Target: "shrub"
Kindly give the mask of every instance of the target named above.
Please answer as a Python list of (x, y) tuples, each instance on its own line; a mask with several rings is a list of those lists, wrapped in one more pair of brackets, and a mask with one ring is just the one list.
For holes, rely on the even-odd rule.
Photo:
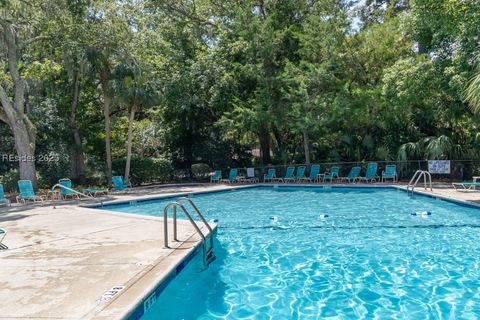
[[(136, 185), (144, 183), (159, 182), (165, 182), (170, 181), (173, 175), (173, 168), (170, 161), (164, 159), (145, 157), (136, 157), (131, 159), (130, 178), (131, 182)], [(124, 175), (126, 160), (127, 159), (123, 158), (112, 161), (112, 169), (114, 175)]]
[(7, 192), (16, 192), (18, 188), (17, 187), (17, 181), (20, 180), (20, 175), (18, 169), (11, 169), (11, 170), (7, 172), (0, 177), (0, 183), (4, 185), (4, 190)]
[(211, 173), (211, 169), (208, 164), (202, 163), (192, 164), (191, 168), (193, 176), (198, 179), (206, 178)]

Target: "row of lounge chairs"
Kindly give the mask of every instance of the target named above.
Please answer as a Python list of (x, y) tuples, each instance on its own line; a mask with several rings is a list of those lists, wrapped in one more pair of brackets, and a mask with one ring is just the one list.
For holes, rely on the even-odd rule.
[[(290, 182), (331, 182), (335, 181), (344, 182), (373, 182), (380, 181), (384, 182), (390, 179), (394, 182), (398, 181), (397, 171), (395, 165), (387, 165), (379, 177), (377, 173), (378, 169), (378, 163), (369, 163), (364, 176), (361, 176), (361, 167), (357, 166), (351, 168), (347, 176), (340, 176), (340, 167), (336, 166), (332, 167), (324, 173), (320, 173), (321, 166), (318, 164), (311, 165), (308, 177), (306, 173), (307, 166), (301, 166), (295, 167), (291, 166), (287, 167), (284, 177), (277, 177), (275, 168), (270, 168), (263, 178), (263, 182), (281, 182), (285, 183)], [(230, 170), (228, 178), (222, 180), (222, 173), (219, 169), (212, 174), (210, 183), (237, 183), (260, 182), (259, 178), (255, 176), (253, 168), (248, 168), (246, 177), (238, 177), (238, 169), (235, 168)]]
[[(65, 200), (70, 198), (73, 199), (80, 199), (80, 195), (77, 191), (73, 189), (73, 182), (69, 179), (61, 179), (58, 181), (59, 191), (57, 194), (50, 190), (47, 194), (39, 194), (35, 193), (32, 182), (29, 180), (19, 180), (17, 183), (19, 193), (16, 198), (17, 203), (26, 203), (27, 201), (40, 202), (45, 202), (50, 195), (52, 199)], [(131, 184), (124, 182), (123, 177), (119, 176), (114, 176), (112, 179), (113, 191), (122, 191), (128, 188), (131, 188)], [(101, 195), (108, 195), (109, 189), (85, 188), (82, 192), (87, 195), (94, 197)], [(3, 184), (0, 184), (0, 203), (4, 203), (9, 204), (9, 200), (5, 196)]]

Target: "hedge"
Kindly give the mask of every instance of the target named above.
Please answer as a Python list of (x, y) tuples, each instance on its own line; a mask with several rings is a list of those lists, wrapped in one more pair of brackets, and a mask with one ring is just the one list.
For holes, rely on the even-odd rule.
[[(160, 182), (166, 182), (171, 181), (173, 174), (173, 167), (170, 161), (164, 159), (147, 157), (135, 157), (131, 159), (130, 179), (134, 185), (145, 183)], [(114, 175), (119, 175), (123, 176), (124, 174), (126, 159), (122, 158), (123, 159), (115, 159), (112, 163), (112, 170)]]

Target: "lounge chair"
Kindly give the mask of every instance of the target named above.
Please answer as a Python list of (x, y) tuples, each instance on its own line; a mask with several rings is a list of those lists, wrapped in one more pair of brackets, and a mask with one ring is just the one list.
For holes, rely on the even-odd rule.
[(324, 177), (323, 178), (324, 182), (326, 180), (330, 180), (331, 183), (336, 177), (338, 180), (339, 176), (339, 170), (340, 168), (336, 166), (333, 167), (331, 167), (329, 171), (325, 173)]
[(382, 171), (382, 182), (385, 182), (386, 179), (393, 179), (393, 183), (394, 182), (398, 181), (398, 178), (396, 170), (396, 165), (387, 165), (384, 171)]
[(297, 168), (297, 174), (295, 176), (295, 180), (297, 181), (301, 181), (307, 179), (306, 175), (305, 177), (305, 173), (306, 167), (304, 166), (300, 166), (298, 167)]
[(378, 166), (378, 164), (374, 162), (370, 163), (368, 163), (368, 164), (365, 176), (363, 177), (361, 176), (356, 179), (359, 181), (371, 182), (375, 181), (380, 178), (377, 174)]
[(128, 182), (129, 183), (124, 182), (123, 177), (121, 176), (113, 176), (112, 178), (112, 182), (114, 191), (122, 191), (127, 188), (131, 188), (131, 184)]
[(7, 233), (6, 229), (0, 228), (0, 250), (5, 249), (9, 248), (8, 247), (2, 243), (2, 242), (5, 237)]
[(20, 201), (24, 203), (28, 200), (32, 200), (34, 202), (39, 201), (43, 202), (45, 199), (45, 197), (41, 195), (36, 195), (33, 188), (32, 182), (29, 180), (20, 180), (17, 182), (19, 190), (19, 194), (16, 198), (18, 204)]
[(237, 182), (238, 169), (234, 168), (235, 169), (230, 169), (229, 175), (228, 179), (221, 179), (220, 181), (222, 182), (233, 183)]
[(319, 164), (315, 164), (310, 167), (310, 169), (309, 176), (301, 180), (303, 180), (311, 182), (318, 182), (320, 173), (320, 166)]
[(361, 167), (357, 166), (358, 167), (353, 167), (351, 168), (349, 173), (348, 176), (340, 177), (339, 178), (340, 182), (341, 181), (355, 182), (356, 180), (359, 176), (361, 171)]
[(2, 184), (0, 184), (0, 203), (4, 203), (8, 205), (10, 205), (10, 201), (5, 197), (4, 188)]
[[(77, 193), (76, 193), (70, 190), (68, 190), (71, 189), (73, 189), (72, 181), (69, 179), (60, 179), (58, 182), (58, 183), (61, 187), (60, 188), (60, 194), (61, 198), (65, 199), (68, 197), (77, 198), (78, 200), (79, 196)], [(67, 190), (66, 188), (70, 188), (68, 189)], [(62, 187), (67, 187), (65, 188)]]
[(88, 188), (83, 190), (84, 193), (93, 197), (96, 197), (101, 194), (106, 195), (108, 195), (108, 189), (102, 189), (92, 188)]
[(258, 183), (259, 181), (259, 179), (255, 176), (255, 172), (254, 168), (247, 168), (247, 176), (240, 179), (239, 178), (239, 182), (246, 183)]
[(219, 183), (222, 177), (222, 172), (221, 170), (217, 170), (211, 175), (210, 179), (210, 183)]
[(295, 179), (294, 175), (295, 167), (287, 167), (287, 169), (283, 178), (276, 178), (271, 181), (277, 181), (286, 183), (286, 182), (290, 181), (294, 181)]
[(274, 181), (275, 178), (276, 180), (276, 169), (274, 168), (269, 168), (267, 174), (264, 175), (263, 181), (264, 183), (270, 181), (270, 182)]
[(472, 190), (476, 190), (476, 187), (480, 187), (480, 182), (459, 182), (455, 183), (452, 183), (452, 185), (456, 191), (463, 191)]

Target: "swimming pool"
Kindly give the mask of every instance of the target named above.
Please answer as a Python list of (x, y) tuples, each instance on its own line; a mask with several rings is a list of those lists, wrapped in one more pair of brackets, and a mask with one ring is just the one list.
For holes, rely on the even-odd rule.
[[(219, 225), (215, 251), (217, 258), (206, 271), (201, 272), (199, 254), (167, 287), (142, 319), (357, 319), (434, 319), (453, 318), (472, 319), (480, 316), (480, 209), (422, 196), (411, 198), (403, 191), (391, 188), (362, 188), (260, 187), (194, 196), (193, 200), (208, 219), (217, 218)], [(104, 209), (133, 213), (160, 216), (167, 200), (144, 201), (133, 205), (108, 206)], [(412, 211), (431, 211), (431, 216), (411, 216)]]

